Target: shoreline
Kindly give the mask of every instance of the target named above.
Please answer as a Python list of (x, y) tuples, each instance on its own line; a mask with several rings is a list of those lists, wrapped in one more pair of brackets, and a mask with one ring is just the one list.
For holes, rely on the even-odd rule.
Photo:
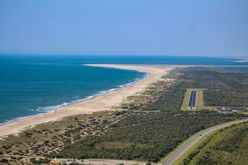
[[(44, 107), (42, 108), (49, 108), (50, 110), (43, 112), (37, 114), (31, 115), (20, 117), (19, 117), (12, 119), (6, 121), (2, 123), (0, 123), (0, 126), (17, 121), (27, 119), (25, 118), (35, 117), (35, 116), (47, 114), (52, 113), (63, 107), (69, 106), (75, 104), (86, 101), (93, 99), (97, 97), (102, 96), (111, 92), (114, 91), (124, 88), (125, 88), (134, 84), (141, 80), (146, 79), (148, 76), (149, 78), (149, 73), (141, 72), (146, 74), (141, 78), (136, 78), (134, 81), (124, 84), (117, 86), (119, 87), (108, 89), (110, 90), (104, 90), (100, 91), (95, 94), (90, 95), (80, 99), (69, 101), (71, 102), (65, 102), (61, 104), (57, 105), (55, 105)], [(1, 138), (1, 134), (0, 132), (0, 136)], [(87, 66), (86, 64), (85, 66)], [(53, 107), (55, 108), (52, 108)]]
[(95, 112), (107, 110), (111, 110), (111, 107), (119, 105), (125, 98), (132, 95), (145, 89), (148, 85), (160, 80), (163, 75), (167, 74), (169, 70), (173, 69), (174, 67), (166, 65), (162, 66), (164, 67), (153, 65), (128, 65), (124, 64), (120, 65), (116, 64), (88, 64), (85, 66), (100, 67), (105, 67), (119, 69), (134, 70), (140, 72), (147, 73), (143, 78), (133, 82), (128, 85), (127, 84), (122, 87), (111, 90), (101, 95), (97, 95), (89, 99), (82, 99), (82, 101), (66, 105), (58, 108), (53, 111), (36, 115), (24, 117), (20, 119), (6, 122), (0, 125), (0, 138), (12, 134), (17, 134), (21, 132), (21, 131), (39, 124), (50, 122), (62, 119), (64, 117), (85, 114), (91, 114)]

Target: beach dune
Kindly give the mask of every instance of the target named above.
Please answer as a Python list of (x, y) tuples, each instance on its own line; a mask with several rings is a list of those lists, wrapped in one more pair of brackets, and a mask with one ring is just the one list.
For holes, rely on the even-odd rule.
[(142, 72), (146, 72), (148, 75), (143, 79), (135, 83), (117, 90), (112, 91), (100, 96), (87, 100), (73, 104), (62, 107), (53, 112), (33, 116), (18, 120), (9, 122), (2, 125), (0, 125), (0, 137), (3, 137), (7, 135), (14, 134), (18, 133), (26, 128), (31, 127), (35, 125), (47, 122), (58, 120), (64, 117), (82, 114), (88, 114), (99, 111), (106, 110), (113, 106), (120, 104), (125, 98), (143, 90), (150, 84), (160, 80), (163, 75), (167, 74), (169, 70), (170, 70), (174, 67), (170, 66), (166, 66), (160, 67), (162, 66), (140, 65), (127, 65), (105, 64), (90, 64), (86, 66), (99, 67), (108, 67), (120, 69), (134, 70)]

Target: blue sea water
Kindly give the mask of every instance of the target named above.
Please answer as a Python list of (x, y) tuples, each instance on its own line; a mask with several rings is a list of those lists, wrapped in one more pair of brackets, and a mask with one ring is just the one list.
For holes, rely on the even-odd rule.
[(109, 64), (115, 63), (113, 64), (158, 64), (181, 65), (238, 65), (236, 66), (243, 65), (248, 65), (248, 63), (246, 62), (236, 62), (240, 60), (240, 59), (231, 58), (209, 57), (201, 57), (179, 56), (125, 56), (119, 56), (111, 55), (113, 56), (106, 55), (102, 55), (94, 56), (86, 55), (82, 56), (72, 55), (68, 56), (64, 55), (39, 55), (41, 56), (35, 55), (0, 55), (0, 61), (4, 61), (9, 63), (14, 62), (14, 63), (18, 62), (23, 63), (21, 62), (30, 63), (56, 63), (79, 64), (96, 64), (100, 63)]
[(41, 56), (35, 55), (0, 55), (0, 124), (10, 120), (22, 117), (48, 112), (61, 106), (69, 104), (82, 99), (86, 99), (106, 92), (121, 87), (126, 84), (134, 82), (135, 80), (143, 78), (146, 74), (140, 72), (107, 68), (103, 68), (84, 66), (82, 64), (106, 63), (125, 64), (160, 64), (193, 65), (225, 65), (246, 66), (248, 63), (236, 63), (236, 59), (220, 58), (198, 57), (180, 57), (166, 56), (168, 57), (154, 56), (51, 56), (45, 55)]
[(242, 71), (245, 72), (243, 71), (247, 72), (248, 70), (248, 66), (238, 66), (240, 67), (236, 66), (231, 66), (227, 67), (216, 67), (217, 69), (221, 69), (227, 71)]

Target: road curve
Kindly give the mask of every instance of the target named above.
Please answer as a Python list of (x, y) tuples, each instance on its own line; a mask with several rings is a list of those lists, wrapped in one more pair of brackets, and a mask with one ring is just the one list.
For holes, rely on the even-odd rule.
[(104, 159), (85, 159), (81, 160), (75, 159), (58, 159), (61, 163), (61, 164), (65, 163), (67, 164), (74, 163), (94, 165), (116, 165), (120, 164), (129, 165), (144, 165), (147, 163), (145, 162), (136, 161), (130, 160), (120, 160)]
[(238, 120), (230, 122), (225, 123), (211, 127), (202, 131), (194, 135), (190, 138), (189, 137), (188, 141), (179, 148), (175, 149), (177, 150), (165, 160), (162, 163), (162, 165), (171, 165), (178, 159), (188, 150), (201, 139), (207, 135), (215, 131), (223, 128), (228, 127), (232, 125), (241, 123), (246, 122), (248, 121), (248, 118), (245, 119), (239, 120)]

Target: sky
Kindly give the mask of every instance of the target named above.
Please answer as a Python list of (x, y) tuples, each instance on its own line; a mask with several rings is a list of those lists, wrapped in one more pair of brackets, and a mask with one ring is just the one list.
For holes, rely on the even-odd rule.
[(57, 54), (102, 55), (179, 55), (202, 56), (243, 57), (248, 57), (248, 0), (141, 0), (38, 0), (0, 0), (0, 54)]

